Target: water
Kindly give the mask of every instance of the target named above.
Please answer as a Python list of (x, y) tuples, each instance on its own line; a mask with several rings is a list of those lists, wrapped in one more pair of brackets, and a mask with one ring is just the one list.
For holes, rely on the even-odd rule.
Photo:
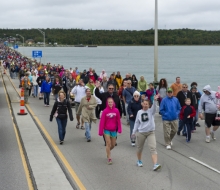
[[(142, 74), (148, 82), (152, 82), (154, 79), (154, 46), (108, 46), (106, 47), (100, 46), (96, 48), (80, 47), (51, 47), (41, 48), (31, 47), (19, 48), (19, 51), (29, 57), (32, 55), (32, 50), (43, 50), (43, 57), (41, 61), (45, 63), (58, 64), (62, 64), (66, 68), (73, 68), (78, 67), (80, 71), (86, 70), (90, 67), (94, 68), (99, 76), (102, 69), (105, 69), (108, 75), (115, 71), (120, 71), (123, 77), (129, 72), (136, 75), (139, 78)], [(220, 74), (218, 69), (220, 64), (220, 46), (159, 46), (159, 53), (158, 78), (166, 78), (170, 86), (178, 75), (181, 77), (181, 82), (189, 84), (195, 80), (198, 84), (200, 89), (205, 85), (210, 84), (213, 90), (217, 90), (217, 86), (220, 85)]]

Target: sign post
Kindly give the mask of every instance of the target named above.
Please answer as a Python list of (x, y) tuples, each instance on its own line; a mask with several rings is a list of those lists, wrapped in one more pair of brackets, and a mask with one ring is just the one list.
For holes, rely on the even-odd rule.
[(40, 50), (33, 50), (32, 53), (32, 57), (35, 58), (40, 58), (40, 63), (41, 61), (42, 55), (42, 51)]

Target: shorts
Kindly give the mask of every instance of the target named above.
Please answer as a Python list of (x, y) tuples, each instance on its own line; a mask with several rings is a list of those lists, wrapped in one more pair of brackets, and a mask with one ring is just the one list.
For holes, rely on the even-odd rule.
[[(77, 113), (80, 103), (79, 102), (75, 102), (75, 109), (76, 113)], [(81, 115), (81, 113), (80, 113), (76, 115)]]
[(113, 138), (116, 138), (117, 136), (117, 132), (115, 131), (104, 130), (104, 134), (109, 136)]
[(205, 113), (205, 125), (209, 128), (212, 126), (220, 126), (220, 121), (216, 120), (215, 121), (216, 115), (216, 114)]

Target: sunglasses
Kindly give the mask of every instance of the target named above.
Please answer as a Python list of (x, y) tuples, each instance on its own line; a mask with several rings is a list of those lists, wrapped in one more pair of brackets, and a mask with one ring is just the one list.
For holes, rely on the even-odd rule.
[(108, 88), (109, 90), (113, 90), (115, 88)]

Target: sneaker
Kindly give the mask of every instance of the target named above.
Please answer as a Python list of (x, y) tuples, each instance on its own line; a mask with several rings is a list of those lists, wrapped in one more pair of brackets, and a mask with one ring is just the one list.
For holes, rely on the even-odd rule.
[(187, 140), (186, 138), (186, 142), (189, 143), (190, 141), (191, 140)]
[(139, 167), (143, 167), (143, 164), (141, 160), (138, 160), (137, 163), (138, 168)]
[(191, 133), (194, 133), (196, 131), (192, 130)]
[(135, 147), (135, 143), (132, 142), (131, 145), (133, 147)]
[(156, 171), (161, 168), (161, 165), (159, 164), (155, 164), (153, 168), (153, 171)]
[(49, 105), (45, 105), (48, 107), (49, 107)]
[(108, 165), (112, 165), (112, 159), (108, 159), (107, 163)]
[(47, 107), (46, 103), (44, 106)]
[(171, 146), (169, 145), (167, 145), (166, 148), (167, 150), (171, 150)]
[(180, 135), (180, 133), (181, 132), (177, 131), (177, 135)]
[(64, 144), (63, 143), (63, 141), (60, 141), (60, 145)]
[(208, 135), (206, 138), (206, 142), (209, 143), (210, 143), (210, 137)]
[(91, 142), (91, 139), (87, 139), (87, 142)]
[(198, 123), (195, 124), (197, 125), (195, 126), (200, 127), (200, 124)]
[(214, 136), (214, 132), (211, 132), (211, 136), (213, 140), (216, 140), (216, 137)]

